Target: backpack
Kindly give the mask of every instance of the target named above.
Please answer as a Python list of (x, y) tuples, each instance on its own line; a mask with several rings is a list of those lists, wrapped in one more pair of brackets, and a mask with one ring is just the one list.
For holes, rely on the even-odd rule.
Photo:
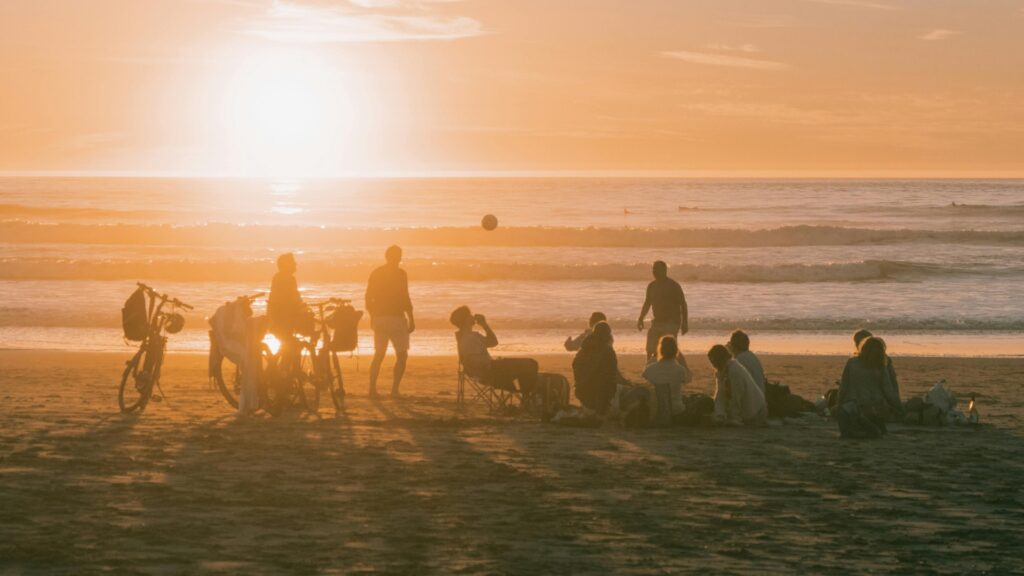
[(552, 373), (539, 373), (538, 378), (538, 387), (537, 391), (541, 396), (542, 403), (541, 410), (541, 418), (545, 421), (549, 421), (562, 410), (568, 408), (570, 399), (570, 385), (568, 379), (563, 375)]
[(337, 352), (350, 352), (358, 349), (358, 327), (364, 312), (355, 310), (350, 304), (340, 304), (327, 321), (334, 330), (332, 341), (332, 349)]
[(143, 341), (148, 334), (149, 330), (148, 313), (146, 293), (143, 288), (139, 288), (126, 300), (122, 310), (122, 325), (124, 333), (124, 338), (129, 341), (138, 342)]

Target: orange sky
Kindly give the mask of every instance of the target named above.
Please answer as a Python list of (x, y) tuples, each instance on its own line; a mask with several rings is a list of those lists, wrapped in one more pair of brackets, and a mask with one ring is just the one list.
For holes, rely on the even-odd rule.
[(523, 172), (621, 172), (744, 175), (1024, 175), (1024, 0), (88, 0), (0, 2), (0, 171), (328, 175), (359, 173)]

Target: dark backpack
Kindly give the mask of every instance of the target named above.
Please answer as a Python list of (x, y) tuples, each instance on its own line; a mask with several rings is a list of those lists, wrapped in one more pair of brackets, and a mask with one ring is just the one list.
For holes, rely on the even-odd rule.
[(548, 422), (559, 412), (569, 407), (570, 385), (566, 377), (556, 373), (538, 373), (538, 393), (541, 397), (541, 419)]
[(133, 341), (137, 342), (145, 339), (149, 331), (147, 302), (145, 289), (139, 288), (127, 299), (122, 309), (122, 323), (124, 334), (124, 338), (129, 341)]
[(358, 349), (358, 327), (364, 312), (355, 310), (349, 303), (338, 306), (330, 317), (329, 322), (334, 331), (332, 345), (333, 350), (339, 352), (350, 352)]

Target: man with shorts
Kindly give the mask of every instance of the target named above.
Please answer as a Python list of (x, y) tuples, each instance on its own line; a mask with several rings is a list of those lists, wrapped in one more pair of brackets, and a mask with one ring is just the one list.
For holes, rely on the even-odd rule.
[(399, 267), (402, 257), (402, 249), (394, 244), (385, 251), (386, 264), (374, 270), (369, 277), (365, 298), (366, 307), (371, 317), (371, 325), (374, 332), (375, 353), (370, 368), (369, 395), (374, 398), (377, 394), (376, 385), (382, 363), (386, 355), (389, 343), (394, 349), (396, 358), (391, 396), (398, 397), (400, 383), (405, 371), (408, 355), (410, 335), (415, 329), (415, 325), (406, 272)]
[(665, 335), (675, 337), (688, 332), (688, 308), (683, 291), (679, 283), (668, 277), (666, 262), (656, 261), (653, 266), (654, 281), (647, 286), (646, 297), (637, 325), (639, 331), (644, 330), (646, 315), (653, 310), (653, 320), (647, 334), (646, 351), (648, 360), (655, 358), (660, 339)]

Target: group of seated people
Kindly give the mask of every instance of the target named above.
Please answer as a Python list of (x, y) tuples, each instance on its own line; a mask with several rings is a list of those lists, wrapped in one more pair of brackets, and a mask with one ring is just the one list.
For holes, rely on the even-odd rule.
[[(683, 388), (692, 381), (692, 374), (674, 336), (664, 336), (659, 340), (655, 356), (650, 358), (642, 374), (643, 382), (632, 383), (620, 373), (611, 327), (603, 313), (594, 312), (584, 333), (565, 341), (565, 349), (576, 352), (572, 365), (576, 396), (585, 411), (601, 418), (619, 417), (625, 419), (639, 410), (646, 412), (640, 420), (655, 426), (670, 426), (694, 422), (694, 407), (687, 407)], [(862, 329), (854, 337), (858, 353), (847, 362), (840, 384), (835, 414), (843, 437), (874, 437), (885, 433), (885, 422), (901, 414), (902, 408), (896, 376), (883, 341)], [(749, 335), (736, 329), (727, 343), (713, 345), (706, 355), (715, 371), (716, 385), (710, 417), (711, 423), (724, 426), (762, 426), (768, 417), (766, 389), (768, 384), (761, 361), (750, 349)], [(486, 380), (489, 386), (530, 394), (538, 383), (538, 362), (528, 358), (492, 358), (488, 349), (498, 346), (498, 340), (483, 315), (474, 315), (466, 305), (452, 312), (450, 320), (459, 330), (456, 334), (459, 356), (468, 375)], [(473, 330), (478, 325), (484, 332)]]

